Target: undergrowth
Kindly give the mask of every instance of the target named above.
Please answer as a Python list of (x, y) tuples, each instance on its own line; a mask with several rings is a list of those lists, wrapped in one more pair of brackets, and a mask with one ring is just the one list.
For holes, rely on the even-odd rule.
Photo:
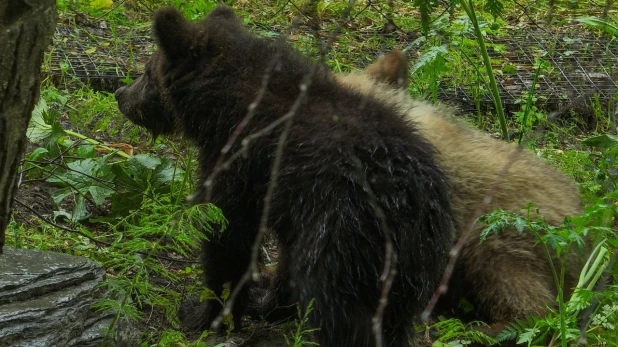
[[(501, 104), (493, 77), (522, 68), (508, 61), (488, 57), (488, 51), (505, 52), (504, 45), (485, 43), (483, 38), (504, 36), (515, 15), (555, 24), (573, 17), (595, 29), (615, 36), (616, 18), (602, 19), (582, 15), (582, 7), (561, 2), (542, 3), (535, 9), (497, 0), (478, 2), (467, 1), (442, 3), (426, 0), (411, 2), (370, 1), (357, 3), (352, 9), (352, 21), (342, 25), (339, 18), (348, 5), (344, 2), (318, 0), (313, 7), (304, 7), (307, 1), (229, 1), (239, 10), (245, 22), (261, 35), (277, 37), (302, 10), (300, 27), (291, 28), (290, 43), (312, 57), (319, 51), (312, 31), (318, 28), (325, 37), (335, 28), (342, 29), (326, 59), (336, 73), (365, 66), (381, 54), (398, 47), (417, 59), (412, 64), (410, 94), (438, 102), (444, 92), (464, 86), (471, 92), (474, 109), (467, 118), (480, 127), (510, 138), (536, 151), (576, 180), (587, 203), (583, 216), (575, 216), (561, 226), (548, 226), (530, 205), (527, 216), (497, 211), (483, 217), (488, 238), (508, 226), (534, 233), (540, 246), (564, 260), (572, 249), (580, 247), (583, 235), (592, 235), (596, 249), (587, 262), (573, 297), (557, 297), (558, 308), (544, 317), (529, 317), (511, 323), (495, 342), (511, 340), (533, 347), (547, 342), (565, 345), (584, 342), (593, 346), (617, 346), (618, 302), (615, 223), (618, 188), (618, 138), (605, 133), (615, 128), (616, 110), (597, 103), (594, 108), (595, 128), (582, 130), (576, 113), (571, 123), (554, 124), (535, 88), (539, 79), (555, 77), (545, 51), (535, 56), (534, 77), (515, 104), (520, 108), (497, 118), (495, 113), (480, 106), (492, 94), (495, 105)], [(204, 298), (223, 301), (200, 288), (200, 274), (194, 251), (211, 232), (224, 232), (226, 220), (216, 205), (188, 205), (184, 199), (195, 190), (195, 152), (192, 146), (163, 139), (150, 139), (145, 131), (125, 120), (119, 113), (112, 93), (93, 90), (88, 83), (69, 75), (65, 61), (60, 84), (44, 78), (41, 100), (35, 110), (27, 133), (31, 143), (21, 168), (20, 189), (43, 191), (52, 207), (38, 206), (43, 201), (29, 201), (25, 195), (17, 197), (15, 218), (7, 229), (8, 246), (56, 251), (92, 258), (105, 266), (108, 278), (104, 284), (113, 296), (99, 301), (97, 308), (116, 312), (115, 322), (129, 320), (142, 329), (141, 346), (210, 346), (207, 331), (191, 343), (178, 329), (177, 308), (183, 295), (200, 294)], [(154, 10), (164, 6), (177, 6), (187, 18), (199, 20), (215, 6), (215, 0), (157, 0), (135, 1), (99, 0), (56, 0), (62, 16), (85, 16), (99, 25), (135, 27), (148, 26)], [(483, 323), (444, 319), (431, 326), (437, 333), (433, 346), (464, 346), (492, 339), (469, 328)], [(309, 336), (315, 330), (307, 326), (311, 307), (299, 308), (297, 322), (285, 338), (289, 346), (313, 345)], [(556, 266), (553, 279), (562, 291), (564, 269)], [(112, 45), (130, 45), (129, 38), (114, 34)], [(592, 4), (603, 7), (603, 0)]]

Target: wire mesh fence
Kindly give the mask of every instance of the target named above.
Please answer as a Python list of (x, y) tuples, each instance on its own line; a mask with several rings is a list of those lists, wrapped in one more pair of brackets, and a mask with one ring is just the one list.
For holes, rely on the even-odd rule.
[[(577, 25), (559, 30), (543, 28), (539, 26), (526, 25), (516, 28), (505, 28), (505, 34), (498, 37), (486, 37), (493, 65), (501, 92), (502, 100), (508, 112), (518, 111), (533, 83), (536, 70), (536, 59), (541, 58), (548, 64), (539, 75), (534, 94), (537, 107), (549, 110), (557, 110), (574, 102), (585, 104), (597, 103), (603, 106), (615, 107), (618, 97), (618, 39), (585, 32), (582, 26)], [(149, 28), (145, 26), (137, 29), (123, 28), (115, 29), (83, 26), (77, 27), (59, 23), (49, 55), (46, 73), (57, 83), (64, 78), (77, 78), (90, 84), (94, 89), (112, 91), (129, 80), (128, 77), (135, 78), (142, 73), (144, 64), (154, 47)], [(486, 88), (473, 85), (441, 83), (438, 98), (456, 103), (465, 111), (472, 111), (480, 107), (484, 109), (493, 109), (493, 103)], [(395, 40), (402, 48), (408, 44), (409, 37), (400, 34)], [(359, 34), (356, 40), (363, 40), (368, 35), (390, 35), (373, 31)], [(393, 48), (385, 46), (385, 52)], [(359, 65), (357, 61), (351, 65)]]
[(44, 66), (43, 73), (48, 75), (56, 85), (64, 78), (76, 78), (91, 85), (92, 89), (110, 91), (114, 90), (127, 81), (129, 77), (135, 78), (143, 72), (143, 67), (148, 55), (154, 51), (154, 45), (150, 37), (150, 27), (145, 27), (137, 29), (125, 28), (118, 28), (114, 30), (105, 27), (79, 26), (70, 26), (63, 23), (58, 23), (51, 47), (48, 54), (49, 63)]

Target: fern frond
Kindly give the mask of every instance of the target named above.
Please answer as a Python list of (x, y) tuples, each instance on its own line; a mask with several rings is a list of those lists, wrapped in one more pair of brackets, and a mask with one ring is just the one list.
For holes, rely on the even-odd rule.
[(421, 23), (424, 35), (425, 34), (429, 33), (429, 27), (431, 22), (430, 15), (435, 5), (434, 1), (430, 0), (414, 0), (414, 6), (418, 7), (421, 15)]
[(486, 0), (484, 7), (484, 10), (490, 13), (495, 18), (493, 19), (498, 19), (502, 14), (503, 13), (504, 5), (500, 0)]

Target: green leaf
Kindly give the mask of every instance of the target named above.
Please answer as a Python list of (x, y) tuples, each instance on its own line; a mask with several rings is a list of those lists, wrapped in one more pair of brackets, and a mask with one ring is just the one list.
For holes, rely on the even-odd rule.
[(55, 191), (51, 193), (51, 196), (56, 205), (59, 205), (65, 198), (73, 193), (72, 189), (70, 187), (66, 187)]
[(609, 34), (617, 38), (618, 38), (618, 26), (614, 25), (608, 21), (594, 16), (584, 17), (575, 18), (575, 20), (581, 23), (592, 26), (596, 28), (601, 29), (605, 31)]
[[(147, 154), (139, 154), (134, 156), (129, 160), (130, 164), (134, 165), (138, 165), (147, 169), (151, 170), (161, 163), (161, 160), (157, 158)], [(137, 166), (133, 166), (133, 167), (137, 169)]]
[(44, 146), (48, 149), (50, 157), (57, 156), (60, 152), (58, 145), (58, 140), (65, 134), (61, 125), (57, 119), (57, 112), (49, 109), (45, 99), (41, 98), (33, 111), (28, 127), (26, 135), (31, 142), (36, 143), (45, 142)]
[(67, 164), (68, 170), (62, 171), (47, 179), (47, 182), (54, 183), (63, 188), (51, 194), (55, 203), (60, 204), (67, 197), (72, 194), (76, 194), (75, 203), (71, 219), (75, 221), (84, 219), (87, 215), (85, 201), (85, 195), (90, 194), (94, 203), (98, 206), (104, 203), (105, 198), (113, 194), (114, 190), (109, 185), (106, 181), (113, 181), (114, 175), (106, 162), (107, 156), (94, 160), (89, 158), (82, 160), (78, 160)]
[(212, 300), (216, 300), (220, 302), (222, 301), (217, 297), (216, 293), (208, 288), (204, 288), (201, 293), (200, 296), (200, 301)]
[(46, 148), (40, 147), (38, 148), (37, 148), (26, 156), (26, 157), (28, 160), (37, 161), (41, 159), (45, 154), (49, 153), (49, 152)]
[(48, 111), (48, 107), (46, 102), (44, 98), (40, 98), (39, 102), (35, 106), (32, 112), (32, 116), (29, 123), (27, 131), (27, 136), (30, 141), (35, 143), (47, 139), (51, 134), (52, 130), (52, 126), (46, 123), (43, 117), (43, 113)]
[(505, 65), (503, 69), (503, 72), (507, 74), (515, 74), (516, 72), (517, 71), (515, 66), (513, 65)]
[(178, 168), (174, 169), (172, 161), (168, 158), (163, 158), (160, 165), (157, 166), (153, 172), (151, 179), (153, 188), (158, 188), (170, 182), (175, 178), (173, 173), (176, 173), (176, 177), (181, 177), (182, 171)]
[(430, 0), (415, 0), (414, 5), (418, 8), (421, 15), (421, 23), (423, 31), (425, 35), (429, 33), (429, 26), (431, 21), (430, 16), (432, 10), (435, 6), (434, 1)]
[(103, 204), (106, 197), (111, 195), (115, 192), (114, 191), (113, 189), (101, 186), (93, 185), (88, 188), (88, 190), (93, 199), (93, 200), (97, 206), (99, 206)]
[(520, 334), (518, 339), (516, 343), (519, 344), (532, 342), (534, 339), (534, 337), (541, 331), (537, 328), (528, 328), (524, 333)]
[(528, 223), (525, 219), (521, 218), (516, 218), (513, 222), (512, 224), (515, 228), (520, 234), (527, 228), (528, 224)]
[(83, 195), (78, 195), (75, 200), (75, 204), (72, 211), (71, 220), (74, 222), (80, 221), (86, 219), (88, 216), (87, 207), (86, 209), (85, 199)]
[(95, 146), (90, 144), (84, 143), (79, 146), (77, 150), (77, 156), (81, 158), (94, 158), (96, 153), (95, 148)]
[(604, 148), (610, 148), (614, 147), (618, 145), (618, 135), (603, 134), (605, 135), (594, 136), (583, 140), (580, 142), (584, 145), (595, 147)]
[(116, 215), (125, 215), (131, 210), (140, 206), (142, 202), (144, 192), (151, 190), (158, 193), (162, 192), (166, 192), (170, 189), (167, 184), (183, 175), (183, 171), (178, 168), (174, 168), (172, 160), (168, 158), (159, 159), (150, 155), (144, 154), (134, 156), (125, 162), (121, 162), (112, 166), (112, 172), (114, 173), (119, 193), (112, 196), (112, 209)]
[(504, 7), (503, 3), (499, 0), (486, 0), (484, 7), (484, 10), (490, 13), (491, 13), (494, 18), (494, 19), (498, 19), (501, 15), (503, 11)]
[(71, 213), (67, 212), (63, 210), (59, 210), (61, 211), (55, 211), (53, 212), (54, 218), (55, 221), (58, 217), (63, 217), (70, 220), (72, 219), (72, 217)]
[(448, 54), (448, 45), (442, 45), (440, 46), (434, 46), (429, 49), (418, 58), (415, 64), (412, 69), (411, 73), (413, 73), (427, 65), (434, 63), (439, 57), (445, 59)]

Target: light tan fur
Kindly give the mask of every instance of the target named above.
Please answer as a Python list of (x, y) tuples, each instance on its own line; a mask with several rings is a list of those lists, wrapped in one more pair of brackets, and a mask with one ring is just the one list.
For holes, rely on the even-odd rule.
[[(482, 213), (487, 213), (499, 208), (524, 215), (522, 208), (530, 202), (534, 203), (550, 224), (557, 225), (562, 223), (565, 217), (578, 215), (583, 211), (577, 188), (565, 175), (549, 165), (541, 158), (512, 144), (494, 139), (454, 118), (450, 109), (414, 99), (404, 90), (393, 88), (393, 76), (398, 76), (396, 67), (383, 65), (396, 64), (407, 66), (407, 60), (400, 54), (394, 57), (382, 59), (364, 72), (356, 72), (335, 77), (341, 84), (394, 106), (412, 122), (416, 123), (421, 133), (439, 151), (439, 159), (452, 183), (452, 203), (458, 236), (469, 230), (477, 211), (492, 190), (492, 199)], [(555, 307), (557, 291), (548, 260), (541, 245), (536, 244), (535, 236), (527, 230), (522, 235), (513, 229), (506, 230), (497, 237), (492, 235), (485, 242), (480, 243), (480, 232), (484, 226), (475, 223), (465, 244), (446, 298), (451, 306), (456, 306), (460, 296), (467, 296), (475, 304), (480, 316), (492, 323), (503, 323), (529, 315), (541, 316), (547, 313), (547, 307)], [(567, 296), (576, 284), (582, 263), (576, 252), (572, 252), (566, 268), (566, 282)], [(560, 265), (556, 258), (554, 262), (559, 270)], [(388, 73), (375, 73), (376, 69)]]

